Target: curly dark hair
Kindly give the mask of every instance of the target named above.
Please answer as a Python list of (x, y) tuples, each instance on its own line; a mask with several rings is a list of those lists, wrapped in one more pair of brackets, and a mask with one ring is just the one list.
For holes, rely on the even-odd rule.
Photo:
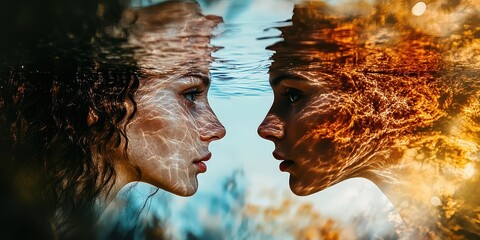
[[(59, 0), (47, 1), (25, 0), (21, 1), (9, 1), (0, 13), (0, 27), (9, 33), (0, 42), (0, 151), (1, 187), (0, 201), (6, 212), (0, 223), (7, 236), (25, 238), (86, 237), (95, 213), (95, 202), (102, 192), (110, 190), (114, 183), (115, 175), (113, 151), (120, 149), (126, 155), (128, 140), (125, 134), (125, 127), (135, 114), (136, 108), (134, 96), (139, 84), (139, 72), (130, 50), (124, 46), (127, 40), (129, 24), (133, 22), (134, 17), (125, 17), (127, 4), (112, 0), (66, 1)], [(93, 115), (96, 121), (90, 123), (86, 120)], [(97, 153), (101, 158), (93, 156), (93, 152)], [(132, 103), (133, 108), (129, 107), (126, 102)]]

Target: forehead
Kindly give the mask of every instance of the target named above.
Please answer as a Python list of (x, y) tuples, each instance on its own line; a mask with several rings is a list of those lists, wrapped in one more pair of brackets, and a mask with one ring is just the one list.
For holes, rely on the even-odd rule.
[[(204, 37), (208, 39), (212, 36), (211, 32), (222, 21), (222, 17), (212, 16), (206, 16), (202, 14), (199, 5), (194, 2), (172, 2), (174, 1), (139, 9), (136, 12), (137, 19), (135, 22), (136, 27), (134, 30), (134, 34), (146, 41), (150, 37), (155, 37), (165, 39), (175, 40), (179, 37), (189, 37), (193, 38), (193, 42), (198, 41), (198, 39), (204, 40)], [(192, 42), (191, 38), (189, 42)]]
[(270, 69), (269, 74), (269, 80), (271, 85), (274, 86), (278, 85), (282, 82), (287, 80), (290, 81), (306, 83), (311, 84), (324, 84), (335, 81), (336, 77), (335, 78), (335, 73), (331, 72), (318, 71), (312, 70), (305, 70), (296, 68), (292, 68), (287, 70), (276, 70)]
[(212, 31), (221, 20), (221, 18), (201, 15), (198, 4), (191, 2), (167, 2), (150, 7), (137, 10), (138, 19), (130, 37), (130, 43), (134, 50), (135, 56), (143, 73), (149, 78), (167, 78), (172, 75), (186, 75), (193, 72), (207, 75), (209, 66), (212, 61), (211, 52), (216, 49), (209, 44), (212, 36)]
[(168, 91), (173, 91), (173, 93), (181, 92), (189, 88), (203, 85), (207, 90), (210, 86), (211, 81), (209, 76), (201, 73), (195, 72), (192, 72), (184, 74), (177, 74), (166, 76), (155, 76), (143, 77), (140, 81), (138, 92), (142, 99), (149, 98), (148, 96), (156, 96), (159, 92)]

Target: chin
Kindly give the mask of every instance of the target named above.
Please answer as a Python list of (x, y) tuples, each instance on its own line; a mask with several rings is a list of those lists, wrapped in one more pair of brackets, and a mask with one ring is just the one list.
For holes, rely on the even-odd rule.
[(196, 178), (197, 177), (194, 177), (189, 179), (181, 178), (169, 179), (169, 181), (166, 180), (154, 182), (146, 182), (149, 183), (163, 190), (179, 196), (186, 197), (194, 195), (197, 192), (198, 188), (198, 182)]
[(291, 191), (296, 195), (299, 196), (307, 196), (318, 192), (324, 189), (325, 188), (318, 188), (317, 186), (309, 185), (305, 185), (291, 176), (290, 179), (289, 183)]
[(192, 191), (178, 192), (171, 192), (179, 196), (186, 197), (188, 197), (194, 195), (196, 193), (197, 189), (196, 189)]
[(184, 197), (192, 196), (193, 195), (197, 192), (198, 188), (198, 183), (196, 178), (191, 182), (186, 184), (185, 182), (181, 183), (180, 183), (179, 187), (171, 190), (170, 192), (177, 195)]

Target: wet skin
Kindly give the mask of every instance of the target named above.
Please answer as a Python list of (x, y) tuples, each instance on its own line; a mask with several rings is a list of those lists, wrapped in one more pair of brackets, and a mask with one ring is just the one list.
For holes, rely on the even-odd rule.
[[(432, 79), (437, 66), (438, 56), (433, 43), (427, 35), (417, 34), (400, 34), (389, 25), (362, 31), (360, 26), (366, 25), (370, 18), (358, 18), (357, 22), (328, 15), (322, 16), (323, 11), (328, 12), (321, 3), (307, 3), (295, 7), (292, 26), (280, 28), (284, 40), (268, 47), (275, 51), (270, 69), (270, 84), (274, 93), (274, 101), (265, 119), (257, 129), (260, 136), (275, 143), (274, 158), (286, 161), (280, 164), (280, 170), (290, 172), (290, 187), (295, 194), (302, 195), (312, 194), (349, 178), (364, 177), (374, 181), (376, 172), (398, 161), (398, 151), (387, 149), (401, 136), (414, 129), (426, 126), (444, 114), (435, 103), (440, 97), (436, 84)], [(420, 48), (425, 50), (412, 54), (411, 48)]]
[[(217, 17), (201, 15), (198, 4), (183, 2), (171, 2), (139, 10), (136, 30), (131, 39), (132, 45), (137, 47), (135, 56), (143, 71), (135, 100), (137, 104), (137, 111), (131, 122), (127, 125), (128, 149), (128, 157), (117, 168), (122, 172), (123, 182), (142, 181), (178, 195), (187, 196), (194, 194), (198, 189), (197, 175), (206, 171), (206, 162), (212, 157), (208, 147), (211, 142), (223, 138), (226, 132), (209, 105), (207, 97), (210, 84), (209, 67), (212, 49), (209, 45), (211, 32), (221, 19)], [(141, 174), (139, 179), (135, 167), (139, 169)]]
[(152, 86), (147, 90), (148, 86), (144, 86), (143, 95), (138, 101), (138, 117), (133, 120), (127, 129), (130, 142), (129, 155), (134, 163), (139, 166), (142, 173), (142, 181), (146, 182), (179, 195), (191, 195), (196, 192), (198, 185), (196, 175), (206, 171), (205, 161), (209, 160), (211, 154), (208, 149), (209, 143), (222, 138), (226, 131), (213, 112), (208, 103), (207, 96), (209, 85), (208, 76), (198, 74), (194, 76), (182, 76), (167, 84)]
[(328, 84), (331, 79), (326, 75), (319, 75), (313, 80), (299, 73), (280, 73), (271, 73), (271, 84), (274, 94), (274, 101), (265, 119), (258, 128), (258, 132), (261, 137), (271, 141), (276, 145), (272, 156), (281, 161), (280, 170), (290, 173), (290, 188), (296, 195), (306, 195), (316, 192), (345, 179), (346, 176), (354, 176), (359, 169), (354, 164), (348, 165), (346, 161), (341, 161), (345, 156), (345, 151), (337, 151), (337, 143), (334, 142), (336, 130), (340, 131), (342, 119), (346, 119), (347, 115), (334, 105), (341, 107), (342, 98), (334, 94), (337, 90)]
[[(338, 13), (326, 3), (314, 1), (296, 5), (291, 26), (281, 27), (283, 40), (267, 48), (275, 51), (270, 69), (270, 82), (274, 95), (274, 102), (258, 129), (259, 136), (275, 143), (274, 157), (281, 161), (280, 170), (290, 173), (290, 188), (296, 195), (310, 195), (349, 178), (362, 177), (374, 182), (390, 200), (404, 220), (406, 228), (402, 229), (405, 239), (424, 239), (427, 235), (434, 239), (477, 239), (480, 234), (478, 224), (480, 204), (477, 197), (480, 179), (479, 146), (479, 97), (478, 63), (471, 60), (471, 52), (478, 52), (478, 36), (470, 42), (471, 25), (464, 25), (464, 32), (452, 36), (440, 35), (425, 25), (430, 22), (403, 13), (403, 6), (391, 7), (398, 3), (378, 1), (374, 7), (379, 11), (366, 15), (341, 17), (344, 5), (337, 6)], [(472, 6), (452, 7), (450, 14), (455, 14)], [(478, 13), (469, 21), (478, 26)], [(436, 14), (433, 6), (430, 14)], [(439, 17), (446, 13), (441, 10)]]

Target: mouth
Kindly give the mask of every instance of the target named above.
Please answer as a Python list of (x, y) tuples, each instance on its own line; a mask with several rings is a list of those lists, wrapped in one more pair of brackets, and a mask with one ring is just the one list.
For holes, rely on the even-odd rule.
[(295, 163), (291, 160), (284, 160), (286, 161), (282, 161), (279, 166), (280, 171), (284, 172), (288, 171), (288, 169)]
[(293, 164), (294, 166), (294, 161), (290, 160), (287, 160), (285, 156), (281, 154), (276, 152), (273, 152), (273, 157), (278, 160), (284, 160), (280, 163), (279, 168), (279, 170), (283, 172), (286, 172)]
[(206, 164), (204, 162), (208, 161), (211, 157), (211, 153), (208, 153), (207, 155), (200, 159), (193, 161), (193, 163), (197, 168), (200, 174), (206, 172), (207, 168)]

